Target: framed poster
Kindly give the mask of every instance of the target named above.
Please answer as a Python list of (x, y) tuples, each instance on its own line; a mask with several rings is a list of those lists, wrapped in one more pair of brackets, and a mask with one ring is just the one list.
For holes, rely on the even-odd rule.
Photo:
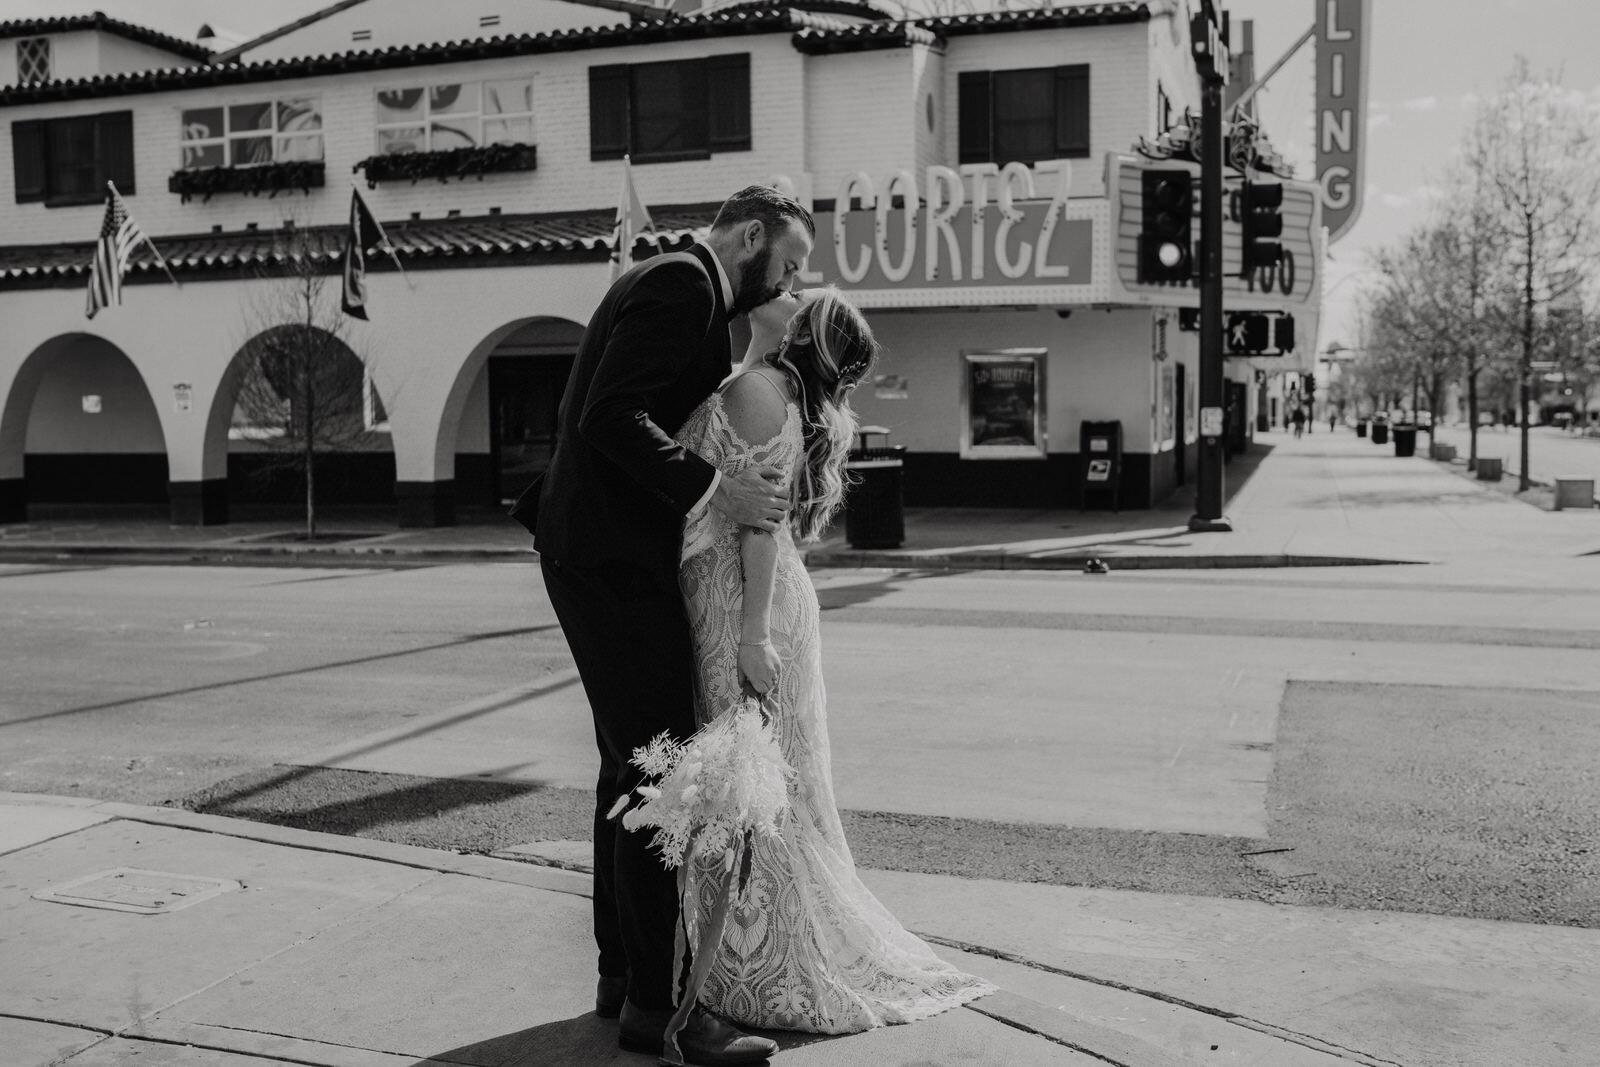
[(1042, 459), (1046, 457), (1045, 364), (1046, 349), (963, 351), (961, 357), (960, 456), (965, 459)]
[(1185, 406), (1185, 415), (1184, 422), (1186, 443), (1192, 443), (1198, 440), (1199, 436), (1197, 418), (1197, 388), (1198, 368), (1189, 368), (1185, 376), (1186, 381), (1184, 402)]
[(1167, 451), (1175, 447), (1177, 406), (1175, 367), (1170, 363), (1160, 364), (1159, 380), (1158, 415), (1157, 424), (1158, 452)]

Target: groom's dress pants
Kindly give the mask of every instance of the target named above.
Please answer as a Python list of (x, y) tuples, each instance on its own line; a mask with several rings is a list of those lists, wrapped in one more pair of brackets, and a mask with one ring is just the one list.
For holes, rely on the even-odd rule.
[(695, 730), (693, 640), (674, 571), (647, 568), (619, 562), (600, 567), (573, 567), (542, 556), (541, 563), (546, 588), (577, 665), (592, 710), (601, 763), (597, 787), (595, 822), (594, 921), (601, 975), (630, 974), (628, 996), (639, 1008), (660, 1009), (673, 1007), (674, 947), (679, 911), (676, 877), (650, 848), (653, 830), (629, 831), (605, 817), (618, 797), (633, 791), (644, 775), (629, 762), (632, 752), (663, 731), (682, 740)]

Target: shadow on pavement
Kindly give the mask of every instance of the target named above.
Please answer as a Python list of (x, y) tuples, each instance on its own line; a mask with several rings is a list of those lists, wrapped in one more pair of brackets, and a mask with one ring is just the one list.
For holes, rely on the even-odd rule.
[[(636, 1064), (655, 1064), (655, 1058), (621, 1051), (616, 1042), (617, 1022), (603, 1019), (591, 1012), (574, 1018), (552, 1022), (432, 1054), (411, 1067), (429, 1067), (436, 1064), (459, 1064), (463, 1067), (632, 1067)], [(777, 1042), (782, 1051), (839, 1039), (835, 1036), (784, 1031), (754, 1031)]]
[(616, 1044), (616, 1021), (604, 1020), (591, 1012), (577, 1017), (548, 1023), (431, 1054), (414, 1065), (458, 1064), (464, 1067), (601, 1067), (653, 1063), (654, 1059), (622, 1052)]

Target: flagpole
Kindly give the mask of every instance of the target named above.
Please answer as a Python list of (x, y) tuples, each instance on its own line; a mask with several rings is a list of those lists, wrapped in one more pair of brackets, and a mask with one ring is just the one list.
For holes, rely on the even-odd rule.
[[(147, 234), (139, 227), (139, 234), (152, 253), (158, 263), (174, 286), (181, 289), (181, 285), (171, 271), (166, 261)], [(106, 184), (110, 192), (117, 200), (121, 200), (120, 194), (112, 181), (108, 180)]]

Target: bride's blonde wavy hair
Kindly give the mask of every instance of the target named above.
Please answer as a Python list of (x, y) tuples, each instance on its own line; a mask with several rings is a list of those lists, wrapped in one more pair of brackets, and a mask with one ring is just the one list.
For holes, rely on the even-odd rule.
[(777, 350), (767, 356), (767, 363), (782, 372), (794, 387), (803, 424), (804, 456), (797, 468), (791, 490), (790, 525), (795, 537), (802, 542), (817, 540), (842, 502), (845, 488), (844, 463), (859, 424), (847, 398), (870, 370), (880, 349), (864, 316), (835, 289), (829, 286), (813, 301), (794, 315)]

